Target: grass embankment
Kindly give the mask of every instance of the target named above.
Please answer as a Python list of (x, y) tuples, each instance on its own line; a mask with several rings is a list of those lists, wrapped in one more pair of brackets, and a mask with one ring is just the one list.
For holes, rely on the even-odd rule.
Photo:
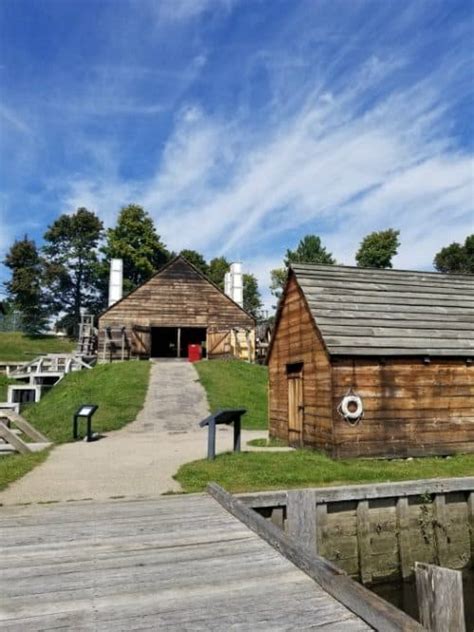
[(474, 455), (459, 455), (448, 459), (442, 458), (425, 458), (395, 461), (354, 459), (341, 461), (335, 461), (320, 453), (308, 450), (297, 450), (290, 452), (261, 452), (219, 455), (215, 461), (201, 460), (182, 465), (175, 478), (186, 492), (199, 492), (204, 490), (209, 482), (214, 481), (221, 485), (230, 492), (241, 492), (343, 484), (374, 483), (431, 478), (470, 476), (474, 475)]
[[(72, 440), (72, 417), (81, 404), (91, 403), (100, 406), (93, 418), (93, 431), (101, 433), (119, 429), (135, 419), (143, 404), (147, 389), (150, 364), (146, 362), (125, 362), (97, 366), (90, 370), (85, 370), (69, 374), (37, 403), (23, 410), (22, 414), (39, 430), (55, 443), (64, 443)], [(0, 457), (0, 490), (25, 474), (46, 457), (46, 452), (32, 455), (17, 455)], [(81, 434), (86, 429), (81, 426)]]
[(0, 361), (22, 361), (26, 362), (32, 360), (39, 355), (49, 353), (71, 353), (74, 349), (75, 343), (71, 340), (48, 335), (30, 335), (19, 332), (0, 332)]
[(242, 419), (243, 428), (250, 429), (267, 429), (267, 368), (259, 365), (255, 365), (236, 360), (212, 360), (199, 362), (195, 364), (201, 382), (206, 391), (211, 412), (214, 412), (222, 408), (247, 408), (247, 413)]

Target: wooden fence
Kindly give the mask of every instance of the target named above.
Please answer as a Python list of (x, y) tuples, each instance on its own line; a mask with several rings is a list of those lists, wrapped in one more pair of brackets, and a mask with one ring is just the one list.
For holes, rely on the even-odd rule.
[(415, 562), (422, 562), (460, 570), (474, 565), (474, 477), (466, 477), (343, 487), (334, 487), (239, 495), (242, 501), (281, 528), (311, 550), (331, 561), (350, 575), (365, 584), (413, 577)]

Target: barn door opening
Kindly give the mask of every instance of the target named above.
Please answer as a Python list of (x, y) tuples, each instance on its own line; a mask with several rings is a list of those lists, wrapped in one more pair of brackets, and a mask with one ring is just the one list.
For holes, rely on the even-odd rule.
[(206, 328), (194, 327), (151, 327), (151, 357), (160, 358), (187, 358), (188, 354), (188, 346), (191, 344), (200, 344), (203, 348), (203, 357), (205, 356)]
[(298, 447), (303, 445), (303, 431), (304, 409), (303, 380), (303, 363), (287, 364), (288, 405), (288, 442), (290, 446)]

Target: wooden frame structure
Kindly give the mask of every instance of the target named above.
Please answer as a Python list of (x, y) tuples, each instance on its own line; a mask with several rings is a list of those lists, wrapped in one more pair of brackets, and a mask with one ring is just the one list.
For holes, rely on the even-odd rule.
[(146, 359), (153, 356), (155, 337), (161, 345), (160, 351), (168, 345), (163, 357), (186, 357), (186, 339), (190, 343), (204, 343), (208, 358), (233, 357), (253, 361), (255, 357), (255, 319), (223, 292), (196, 268), (182, 257), (178, 256), (164, 266), (150, 279), (102, 313), (99, 318), (99, 361), (109, 361), (136, 358)]
[[(399, 457), (454, 454), (474, 450), (474, 277), (403, 271), (298, 264), (292, 266), (278, 310), (275, 327), (267, 358), (269, 370), (269, 427), (271, 435), (296, 446), (306, 446), (321, 450), (334, 457)], [(348, 395), (360, 397), (364, 413), (352, 423), (341, 414), (341, 404)], [(300, 366), (299, 376), (302, 396), (296, 397), (290, 385), (295, 378), (293, 366)], [(300, 416), (299, 428), (289, 427)]]

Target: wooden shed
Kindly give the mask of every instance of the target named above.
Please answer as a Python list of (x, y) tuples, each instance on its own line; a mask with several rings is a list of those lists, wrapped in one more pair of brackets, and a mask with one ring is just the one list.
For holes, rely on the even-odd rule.
[(153, 277), (107, 309), (99, 318), (99, 361), (107, 361), (118, 359), (160, 357), (187, 357), (189, 344), (201, 344), (207, 357), (211, 358), (231, 356), (253, 361), (255, 354), (255, 319), (209, 280), (196, 268), (179, 255), (158, 271)]
[(306, 446), (321, 450), (334, 457), (379, 457), (441, 455), (474, 451), (474, 277), (418, 272), (305, 264), (292, 266), (277, 313), (275, 328), (267, 358), (269, 369), (269, 433), (295, 446)]

